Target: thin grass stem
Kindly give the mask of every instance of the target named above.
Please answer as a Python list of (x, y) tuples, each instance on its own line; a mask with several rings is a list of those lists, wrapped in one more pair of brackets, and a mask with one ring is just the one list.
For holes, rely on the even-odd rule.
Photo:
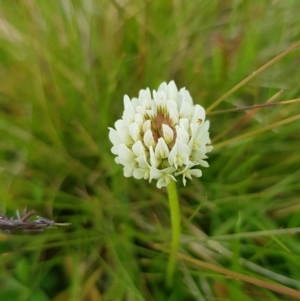
[[(224, 136), (230, 131), (234, 129), (242, 124), (247, 120), (256, 114), (262, 108), (256, 108), (256, 109), (248, 113), (239, 120), (216, 136), (212, 139), (212, 143), (214, 144)], [(282, 90), (280, 90), (271, 97), (266, 101), (266, 104), (273, 102), (282, 92)], [(211, 112), (214, 113), (216, 112)]]
[(280, 121), (269, 125), (265, 127), (261, 128), (245, 134), (240, 135), (231, 139), (219, 143), (214, 145), (214, 149), (217, 149), (229, 144), (236, 142), (243, 139), (248, 138), (257, 134), (259, 134), (268, 130), (290, 123), (299, 119), (300, 119), (300, 114), (294, 116)]
[(298, 299), (300, 298), (300, 292), (285, 286), (279, 285), (280, 284), (270, 282), (256, 278), (239, 273), (235, 272), (219, 266), (199, 260), (190, 257), (184, 254), (183, 254), (178, 253), (178, 258), (185, 260), (184, 261), (192, 263), (194, 266), (198, 266), (204, 268), (223, 274), (227, 275), (227, 276), (237, 280), (239, 280), (253, 284), (273, 291), (284, 295), (294, 297)]
[(240, 82), (227, 92), (214, 102), (206, 111), (208, 113), (217, 106), (225, 99), (251, 80), (258, 75), (264, 71), (272, 65), (290, 53), (296, 49), (300, 47), (300, 42), (297, 42), (288, 48), (280, 54), (255, 71), (250, 75)]
[(275, 106), (289, 104), (293, 104), (297, 102), (300, 102), (300, 98), (296, 99), (290, 100), (285, 101), (269, 103), (260, 104), (248, 106), (235, 108), (224, 110), (220, 110), (208, 113), (207, 115), (215, 115), (220, 114), (233, 112), (246, 110), (250, 110), (260, 108)]

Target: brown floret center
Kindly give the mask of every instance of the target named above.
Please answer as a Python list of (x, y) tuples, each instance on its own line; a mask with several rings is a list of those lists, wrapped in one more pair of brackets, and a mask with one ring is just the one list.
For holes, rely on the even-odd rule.
[(153, 118), (151, 118), (151, 129), (153, 137), (156, 143), (157, 143), (159, 138), (163, 137), (163, 132), (162, 125), (164, 124), (169, 126), (172, 130), (174, 135), (172, 141), (168, 143), (169, 150), (170, 149), (174, 146), (176, 139), (177, 136), (175, 128), (172, 124), (171, 120), (168, 114), (167, 114), (161, 110), (158, 110), (157, 115)]

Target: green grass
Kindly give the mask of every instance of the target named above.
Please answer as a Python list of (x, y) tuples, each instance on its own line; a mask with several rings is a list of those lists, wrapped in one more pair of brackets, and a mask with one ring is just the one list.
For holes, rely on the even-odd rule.
[[(288, 288), (300, 291), (299, 192), (300, 165), (299, 150), (300, 128), (299, 103), (209, 116), (215, 149), (209, 155), (209, 168), (203, 170), (203, 177), (189, 182), (186, 187), (178, 183), (182, 225), (181, 247), (173, 287), (165, 286), (166, 268), (171, 237), (170, 218), (166, 189), (158, 190), (154, 183), (124, 177), (120, 165), (115, 164), (107, 131), (122, 114), (124, 93), (134, 98), (142, 88), (157, 89), (161, 82), (174, 79), (178, 87), (187, 87), (196, 103), (208, 108), (219, 98), (259, 68), (300, 40), (299, 1), (203, 1), (118, 1), (83, 0), (79, 1), (4, 1), (0, 2), (0, 173), (1, 210), (13, 215), (15, 210), (27, 206), (45, 217), (73, 224), (67, 228), (48, 229), (42, 233), (0, 233), (0, 300), (26, 301), (169, 300), (298, 300), (287, 293)], [(227, 97), (213, 111), (263, 103), (282, 90), (276, 101), (300, 98), (299, 47), (278, 61)], [(280, 293), (270, 290), (262, 280), (284, 286)], [(275, 128), (243, 138), (235, 138), (277, 124)], [(276, 123), (293, 117), (294, 121), (281, 125)], [(258, 283), (245, 282), (245, 275)], [(287, 228), (297, 228), (283, 233)]]

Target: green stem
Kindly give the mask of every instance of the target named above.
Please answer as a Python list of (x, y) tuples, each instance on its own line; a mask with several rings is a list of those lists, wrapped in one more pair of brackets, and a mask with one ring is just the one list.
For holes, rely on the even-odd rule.
[(167, 278), (166, 280), (169, 287), (172, 285), (174, 272), (176, 263), (176, 255), (178, 250), (180, 239), (181, 230), (180, 217), (179, 201), (178, 200), (176, 185), (175, 181), (171, 181), (167, 187), (171, 218), (172, 232), (172, 237), (171, 250), (167, 268)]

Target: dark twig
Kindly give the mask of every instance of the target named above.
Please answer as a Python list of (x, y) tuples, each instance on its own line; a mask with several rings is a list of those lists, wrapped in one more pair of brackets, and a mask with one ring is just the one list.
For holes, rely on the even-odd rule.
[(32, 210), (28, 212), (26, 206), (23, 211), (23, 216), (21, 217), (19, 212), (17, 209), (16, 214), (16, 218), (12, 217), (8, 218), (6, 214), (0, 214), (0, 230), (5, 230), (3, 231), (9, 232), (13, 230), (22, 230), (25, 232), (41, 232), (46, 228), (60, 226), (68, 226), (71, 224), (67, 223), (57, 223), (52, 220), (47, 219), (39, 216), (37, 216), (35, 220), (29, 220), (29, 218), (33, 216), (36, 212)]

